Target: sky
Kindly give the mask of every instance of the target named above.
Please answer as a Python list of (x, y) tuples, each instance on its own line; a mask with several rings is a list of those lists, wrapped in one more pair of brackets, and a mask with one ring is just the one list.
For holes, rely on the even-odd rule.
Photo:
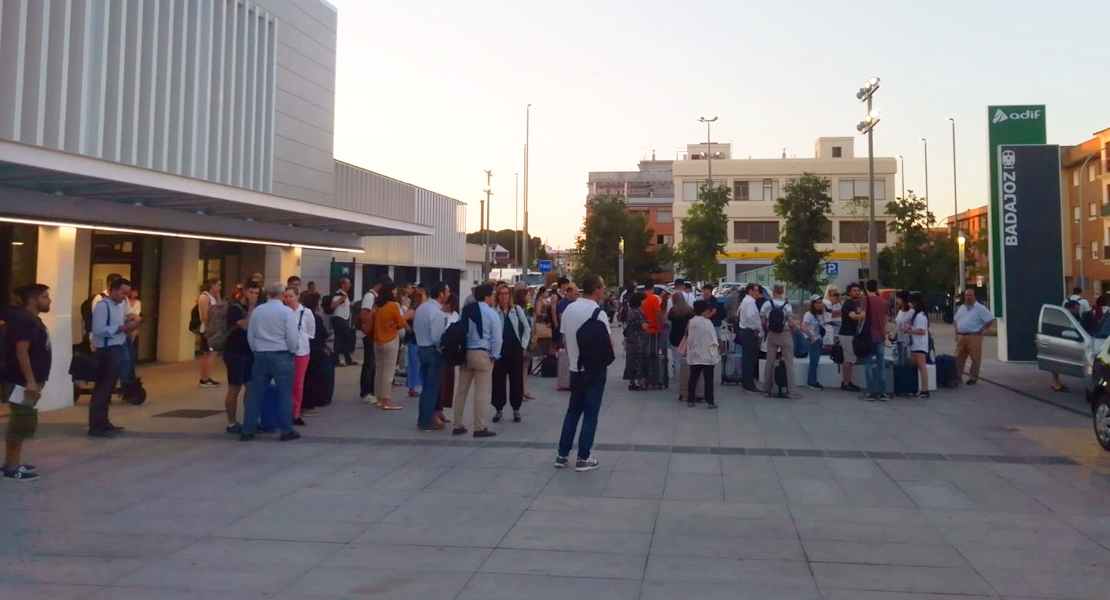
[[(828, 1), (757, 2), (748, 0), (707, 0), (696, 3), (650, 0), (566, 0), (556, 3), (514, 0), (388, 2), (365, 0), (329, 0), (338, 10), (338, 32), (335, 153), (337, 158), (468, 203), (467, 231), (477, 230), (487, 168), (493, 170), (492, 228), (514, 228), (517, 172), (522, 200), (526, 107), (531, 102), (529, 192), (529, 230), (553, 247), (570, 247), (582, 223), (589, 171), (633, 170), (643, 157), (672, 158), (689, 143), (705, 142), (706, 130), (697, 118), (717, 116), (712, 141), (733, 143), (733, 157), (811, 156), (817, 136), (852, 136), (865, 111), (854, 95), (868, 76), (883, 80), (874, 101), (883, 118), (875, 131), (875, 156), (904, 156), (906, 189), (925, 195), (923, 137), (928, 138), (930, 205), (941, 220), (951, 212), (953, 193), (951, 116), (956, 120), (957, 189), (960, 211), (988, 202), (987, 106), (994, 104), (1046, 104), (1048, 143), (1077, 144), (1110, 125), (1110, 77), (1106, 77), (1105, 23), (1110, 22), (1110, 1), (1081, 0), (1060, 4), (1032, 0)], [(866, 138), (856, 135), (856, 156), (866, 156)]]

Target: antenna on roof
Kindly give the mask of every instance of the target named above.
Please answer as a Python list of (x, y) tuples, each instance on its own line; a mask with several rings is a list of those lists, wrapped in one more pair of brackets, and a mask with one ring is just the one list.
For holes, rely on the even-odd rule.
[(786, 153), (786, 148), (783, 148), (781, 159), (785, 159), (787, 158)]

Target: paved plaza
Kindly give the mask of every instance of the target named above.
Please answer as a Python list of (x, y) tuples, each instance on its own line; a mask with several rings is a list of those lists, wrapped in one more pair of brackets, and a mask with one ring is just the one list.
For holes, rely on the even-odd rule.
[(196, 389), (193, 365), (157, 365), (142, 370), (152, 397), (143, 407), (113, 405), (113, 421), (129, 430), (120, 439), (92, 440), (84, 436), (87, 396), (77, 408), (44, 415), (39, 438), (28, 444), (26, 456), (45, 475), (38, 483), (0, 485), (1, 599), (335, 600), (340, 599), (593, 600), (748, 599), (819, 600), (963, 600), (983, 597), (1104, 600), (1110, 596), (1110, 456), (1096, 447), (1080, 392), (1053, 396), (1034, 366), (987, 363), (983, 377), (996, 382), (935, 393), (931, 399), (871, 403), (837, 391), (804, 391), (801, 400), (766, 399), (719, 387), (719, 411), (689, 408), (669, 392), (628, 393), (619, 358), (610, 375), (595, 454), (602, 468), (585, 474), (553, 469), (554, 449), (567, 399), (551, 379), (530, 378), (523, 423), (500, 422), (491, 441), (415, 431), (415, 400), (401, 399), (405, 411), (386, 413), (355, 402), (357, 368), (338, 369), (338, 401), (304, 427), (300, 441), (279, 444), (272, 435), (247, 444), (223, 433), (222, 412), (164, 416), (174, 410), (219, 411), (224, 390)]

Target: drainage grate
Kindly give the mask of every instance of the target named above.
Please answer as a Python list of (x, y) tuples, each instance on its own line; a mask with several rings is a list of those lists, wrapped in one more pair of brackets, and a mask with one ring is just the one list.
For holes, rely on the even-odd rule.
[(224, 413), (224, 411), (220, 410), (190, 409), (180, 409), (154, 415), (154, 417), (175, 418), (196, 419), (200, 419)]

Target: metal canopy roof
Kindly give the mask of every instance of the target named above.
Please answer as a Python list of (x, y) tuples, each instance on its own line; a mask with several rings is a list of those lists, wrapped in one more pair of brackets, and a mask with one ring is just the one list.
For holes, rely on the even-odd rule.
[[(226, 229), (230, 223), (240, 237), (271, 237), (276, 232), (283, 232), (281, 238), (272, 241), (295, 243), (309, 237), (317, 245), (324, 239), (337, 246), (358, 247), (362, 236), (403, 235), (433, 235), (433, 227), (303, 201), (49, 149), (0, 140), (0, 196), (4, 188), (76, 199), (87, 199), (89, 209), (107, 202), (115, 203), (116, 210), (87, 211), (98, 213), (96, 224), (110, 226), (150, 226), (150, 217), (139, 224), (131, 213), (162, 214), (163, 228), (184, 233), (212, 234), (212, 229)], [(91, 215), (66, 215), (67, 208), (56, 208), (54, 217), (83, 218)], [(7, 202), (3, 212), (12, 212), (12, 202)], [(41, 210), (27, 213), (42, 216)], [(119, 210), (123, 205), (133, 210)]]

